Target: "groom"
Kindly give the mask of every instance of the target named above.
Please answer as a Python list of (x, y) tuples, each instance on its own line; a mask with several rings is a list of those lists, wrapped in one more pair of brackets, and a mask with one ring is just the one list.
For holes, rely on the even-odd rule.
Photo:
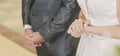
[(22, 0), (22, 10), (23, 24), (24, 24), (26, 40), (29, 44), (37, 46), (36, 48), (38, 56), (75, 56), (76, 48), (77, 50), (77, 45), (78, 41), (77, 41), (67, 34), (67, 30), (72, 21), (78, 17), (79, 11), (79, 7), (76, 2), (75, 0)]

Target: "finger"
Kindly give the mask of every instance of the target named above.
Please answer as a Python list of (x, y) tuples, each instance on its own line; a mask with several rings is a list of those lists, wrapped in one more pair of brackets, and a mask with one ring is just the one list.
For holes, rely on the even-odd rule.
[(82, 31), (81, 31), (80, 27), (79, 22), (76, 22), (75, 26), (76, 32), (76, 34), (81, 34)]
[(33, 46), (35, 44), (31, 41), (29, 40), (26, 40), (27, 44)]
[(73, 33), (72, 32), (71, 26), (70, 26), (67, 32), (69, 34)]
[(31, 30), (29, 30), (25, 32), (25, 35), (32, 35), (33, 31)]
[(69, 33), (73, 36), (76, 34), (78, 34), (78, 31), (77, 26), (78, 28), (77, 23), (78, 25), (77, 20), (71, 25), (70, 32), (72, 33)]
[(33, 42), (31, 37), (30, 36), (28, 37), (29, 36), (25, 37), (26, 40), (32, 42)]
[(34, 46), (38, 47), (43, 46), (41, 44), (37, 44)]
[(26, 34), (29, 35), (31, 37), (34, 35), (31, 33)]
[[(26, 33), (25, 34), (26, 36), (30, 36), (30, 34)], [(32, 34), (31, 33), (31, 35), (32, 35)]]
[(78, 24), (77, 20), (76, 20), (71, 28), (73, 34), (74, 33), (78, 33), (78, 30), (80, 30), (79, 26), (78, 28)]
[(37, 44), (40, 46), (42, 46), (42, 44)]
[(25, 35), (25, 39), (26, 39), (31, 37), (29, 35)]
[(26, 33), (25, 32), (25, 36), (30, 34)]
[(76, 19), (70, 26), (68, 32), (68, 33), (72, 35), (73, 33), (73, 35), (77, 33), (78, 33), (78, 24)]
[(35, 43), (33, 44), (38, 44), (39, 41), (38, 40), (36, 37), (36, 36), (33, 37), (29, 39), (29, 40), (33, 42)]
[(41, 47), (43, 45), (40, 44), (39, 46), (39, 44), (35, 47)]
[(39, 44), (35, 44), (36, 48), (38, 45)]
[(43, 45), (40, 44), (34, 44), (35, 47), (39, 47)]
[(27, 32), (28, 35), (32, 35), (33, 32)]
[(85, 33), (84, 24), (85, 23), (81, 20), (78, 20), (78, 22), (80, 26), (79, 27), (82, 33)]
[(71, 31), (71, 36), (76, 37), (76, 36), (78, 33), (77, 34), (74, 30), (72, 33)]
[(71, 25), (70, 25), (67, 31), (68, 34), (70, 34), (70, 31)]
[(31, 36), (27, 35), (26, 36), (25, 38), (28, 40), (31, 40)]
[(26, 35), (26, 39), (27, 38), (29, 39), (33, 37), (32, 33), (31, 35)]
[(77, 38), (81, 36), (81, 34), (73, 34), (70, 36), (74, 36), (72, 37)]

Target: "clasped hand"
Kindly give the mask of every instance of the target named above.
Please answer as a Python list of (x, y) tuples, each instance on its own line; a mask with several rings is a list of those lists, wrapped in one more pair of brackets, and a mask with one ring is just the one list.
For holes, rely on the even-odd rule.
[(45, 42), (45, 41), (42, 36), (41, 36), (39, 32), (34, 32), (30, 29), (25, 29), (25, 37), (26, 41), (29, 45), (36, 46), (42, 46), (42, 43)]
[(67, 33), (76, 38), (77, 38), (81, 36), (81, 35), (86, 33), (85, 28), (86, 27), (91, 25), (89, 20), (87, 20), (80, 18), (82, 19), (76, 19), (70, 26), (67, 32), (69, 32)]

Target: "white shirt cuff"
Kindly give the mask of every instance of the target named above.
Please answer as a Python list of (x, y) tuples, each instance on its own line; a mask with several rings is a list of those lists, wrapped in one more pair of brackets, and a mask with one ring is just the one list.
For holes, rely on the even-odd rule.
[(28, 24), (25, 24), (24, 26), (24, 30), (25, 29), (29, 28), (32, 29), (32, 26)]

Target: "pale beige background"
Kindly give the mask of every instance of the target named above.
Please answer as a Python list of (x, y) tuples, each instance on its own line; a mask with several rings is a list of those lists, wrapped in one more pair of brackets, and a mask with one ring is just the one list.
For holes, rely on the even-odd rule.
[[(21, 12), (21, 0), (0, 0), (0, 51), (0, 56), (36, 56), (35, 53), (34, 53), (23, 47), (23, 44), (25, 47), (25, 43), (23, 42), (18, 41), (17, 43), (13, 41), (22, 40), (23, 38), (24, 37), (18, 38), (16, 37), (18, 36), (11, 35), (9, 34), (14, 33), (17, 34), (21, 36), (25, 35), (24, 34), (24, 33), (22, 25)], [(6, 28), (4, 30), (1, 28), (4, 26)], [(11, 33), (8, 31), (9, 32), (5, 31), (6, 30), (11, 30)], [(12, 39), (8, 37), (11, 36), (12, 36), (13, 40), (10, 40)], [(19, 45), (20, 43), (22, 45)], [(30, 45), (29, 47), (31, 48)], [(18, 42), (19, 44), (17, 44)], [(1, 25), (3, 25), (3, 26), (2, 26)], [(7, 29), (8, 28), (10, 29)]]

